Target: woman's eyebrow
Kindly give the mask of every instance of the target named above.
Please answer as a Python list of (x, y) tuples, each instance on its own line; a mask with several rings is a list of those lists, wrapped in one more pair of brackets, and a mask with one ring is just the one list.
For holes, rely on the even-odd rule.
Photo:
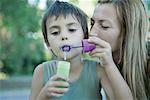
[(108, 24), (112, 24), (111, 23), (110, 21), (106, 19), (101, 19), (103, 20), (98, 20), (99, 25), (100, 24), (103, 24), (104, 22)]
[[(98, 22), (99, 23), (107, 22), (110, 23), (108, 19), (99, 19)], [(93, 22), (94, 22), (94, 19), (93, 18), (89, 19)]]

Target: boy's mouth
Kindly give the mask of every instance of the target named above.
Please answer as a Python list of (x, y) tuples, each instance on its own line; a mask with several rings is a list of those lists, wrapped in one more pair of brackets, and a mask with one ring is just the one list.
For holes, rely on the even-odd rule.
[(68, 59), (67, 58), (67, 51), (68, 53), (71, 49), (72, 48), (71, 45), (62, 45), (64, 46), (60, 47), (61, 51), (63, 51), (64, 55), (64, 60)]
[(61, 48), (62, 51), (65, 52), (69, 52), (71, 49), (71, 45), (63, 45)]
[(61, 51), (65, 52), (69, 52), (71, 49), (76, 48), (81, 48), (83, 46), (78, 45), (80, 46), (68, 45), (62, 45), (64, 46), (60, 47)]

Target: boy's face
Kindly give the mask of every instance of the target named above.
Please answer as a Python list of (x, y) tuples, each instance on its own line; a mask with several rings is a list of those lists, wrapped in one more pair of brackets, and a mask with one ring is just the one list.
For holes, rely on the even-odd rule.
[[(58, 58), (63, 59), (64, 57), (64, 53), (60, 48), (64, 45), (69, 45), (80, 46), (84, 37), (84, 35), (81, 25), (76, 18), (71, 15), (67, 15), (66, 18), (63, 16), (59, 16), (56, 20), (56, 17), (55, 16), (49, 17), (46, 23), (47, 33), (48, 39), (50, 46), (50, 47)], [(82, 48), (78, 48), (74, 49), (71, 49), (68, 53), (67, 51), (67, 56), (65, 57), (69, 60), (73, 59), (75, 57), (81, 53), (82, 52)]]

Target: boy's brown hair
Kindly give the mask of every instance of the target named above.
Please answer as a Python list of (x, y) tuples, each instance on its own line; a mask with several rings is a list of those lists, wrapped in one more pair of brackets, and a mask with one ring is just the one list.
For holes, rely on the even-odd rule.
[(67, 17), (65, 16), (72, 15), (72, 17), (75, 17), (81, 25), (82, 29), (83, 29), (84, 37), (86, 40), (88, 37), (88, 33), (87, 20), (87, 16), (82, 10), (75, 6), (69, 3), (61, 1), (55, 1), (48, 9), (46, 13), (44, 14), (42, 22), (42, 31), (44, 38), (44, 39), (48, 47), (49, 45), (48, 39), (47, 35), (46, 22), (49, 17), (55, 16), (56, 17), (56, 21), (58, 17), (62, 15), (63, 15), (65, 19)]

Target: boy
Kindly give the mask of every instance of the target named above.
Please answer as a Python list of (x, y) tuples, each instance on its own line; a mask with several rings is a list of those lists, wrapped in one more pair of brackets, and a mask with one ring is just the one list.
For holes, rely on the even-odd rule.
[[(96, 62), (84, 61), (84, 63), (81, 59), (82, 48), (71, 49), (70, 51), (66, 52), (64, 52), (61, 48), (65, 46), (66, 45), (81, 45), (83, 39), (87, 39), (88, 37), (87, 18), (86, 14), (78, 8), (69, 3), (65, 2), (56, 1), (48, 10), (44, 16), (42, 25), (42, 29), (45, 41), (49, 49), (56, 55), (58, 59), (56, 60), (49, 61), (45, 62), (38, 66), (36, 68), (34, 72), (32, 83), (32, 89), (30, 97), (30, 100), (56, 100), (54, 99), (61, 100), (93, 100), (100, 100), (101, 98), (99, 91), (100, 90), (99, 79), (96, 73)], [(65, 78), (61, 76), (57, 75), (57, 73), (56, 73), (58, 61), (63, 60), (64, 60), (65, 57), (66, 61), (70, 63), (70, 71), (69, 78)], [(65, 80), (63, 81), (57, 81), (59, 80)]]

